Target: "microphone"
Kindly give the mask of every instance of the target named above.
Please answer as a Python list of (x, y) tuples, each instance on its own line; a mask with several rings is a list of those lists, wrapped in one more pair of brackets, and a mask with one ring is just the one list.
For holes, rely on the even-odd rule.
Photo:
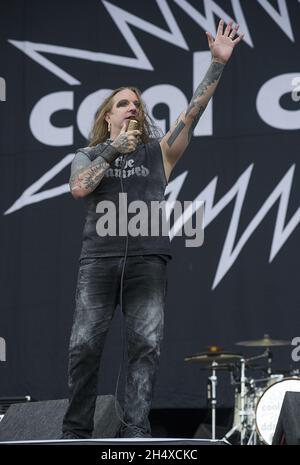
[(134, 119), (130, 119), (129, 122), (127, 129), (127, 131), (138, 130), (139, 128), (139, 123), (138, 121)]
[[(140, 129), (139, 124), (140, 124), (138, 120), (132, 119), (130, 119), (127, 127), (127, 131), (135, 130), (139, 130)], [(138, 136), (138, 140), (141, 140), (140, 137), (141, 136)]]

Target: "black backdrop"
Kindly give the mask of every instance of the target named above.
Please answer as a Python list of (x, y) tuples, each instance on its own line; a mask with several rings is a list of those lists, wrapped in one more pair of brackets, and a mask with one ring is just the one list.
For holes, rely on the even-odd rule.
[[(299, 192), (300, 105), (296, 83), (300, 78), (299, 48), (300, 34), (300, 5), (298, 1), (242, 0), (238, 1), (154, 0), (25, 1), (3, 0), (0, 6), (0, 74), (6, 81), (6, 101), (0, 101), (1, 209), (1, 297), (0, 336), (7, 346), (0, 363), (0, 396), (33, 395), (37, 400), (58, 398), (67, 396), (67, 349), (72, 319), (77, 267), (84, 216), (84, 203), (71, 199), (67, 185), (74, 148), (85, 145), (89, 121), (105, 90), (128, 84), (139, 86), (154, 117), (164, 129), (183, 110), (206, 67), (209, 57), (205, 29), (213, 33), (220, 17), (239, 21), (246, 36), (226, 68), (212, 103), (196, 131), (188, 149), (173, 173), (168, 190), (182, 200), (194, 200), (199, 195), (206, 203), (204, 245), (200, 248), (186, 248), (181, 237), (172, 240), (173, 258), (169, 268), (169, 283), (164, 342), (153, 407), (199, 407), (205, 403), (207, 372), (198, 365), (185, 363), (183, 358), (215, 343), (227, 350), (237, 351), (236, 341), (261, 338), (266, 332), (275, 338), (290, 340), (299, 334)], [(118, 312), (111, 328), (101, 366), (99, 393), (113, 393), (122, 356), (121, 333), (122, 320)], [(298, 367), (291, 358), (291, 347), (274, 348), (274, 368), (280, 370)], [(220, 373), (218, 404), (231, 404), (233, 390), (227, 373)], [(258, 355), (262, 349), (242, 350), (244, 355)]]

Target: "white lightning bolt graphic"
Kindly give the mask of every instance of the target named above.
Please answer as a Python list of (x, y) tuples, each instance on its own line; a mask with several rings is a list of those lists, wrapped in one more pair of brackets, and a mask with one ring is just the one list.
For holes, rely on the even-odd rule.
[[(234, 209), (228, 230), (213, 284), (212, 289), (215, 289), (220, 282), (231, 268), (249, 239), (275, 203), (280, 199), (270, 254), (269, 262), (271, 263), (300, 221), (300, 207), (285, 226), (288, 205), (295, 167), (295, 165), (292, 166), (272, 192), (249, 224), (234, 247), (239, 222), (253, 166), (251, 164), (238, 179), (229, 191), (213, 206), (217, 184), (217, 177), (214, 178), (205, 189), (201, 191), (193, 203), (205, 201), (204, 227), (208, 226), (219, 213), (235, 198), (235, 202)], [(168, 185), (166, 194), (170, 194), (169, 200), (176, 201), (187, 173), (183, 173)], [(172, 239), (185, 222), (190, 218), (191, 214), (185, 214), (178, 218), (170, 232)], [(190, 213), (194, 210), (190, 207)]]
[(58, 77), (70, 85), (79, 85), (81, 82), (40, 54), (44, 53), (83, 59), (89, 61), (107, 63), (120, 66), (125, 66), (136, 69), (153, 70), (152, 65), (139, 43), (132, 32), (128, 24), (174, 45), (189, 51), (188, 46), (166, 1), (167, 0), (157, 0), (157, 5), (161, 12), (170, 30), (169, 32), (159, 27), (104, 0), (101, 1), (107, 10), (129, 46), (135, 57), (129, 57), (100, 52), (96, 52), (73, 48), (41, 43), (37, 43), (25, 41), (9, 40), (10, 43), (19, 49), (50, 72)]

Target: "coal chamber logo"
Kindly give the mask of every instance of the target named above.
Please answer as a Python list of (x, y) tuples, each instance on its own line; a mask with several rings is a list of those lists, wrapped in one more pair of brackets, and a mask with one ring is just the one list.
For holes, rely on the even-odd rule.
[[(81, 85), (79, 80), (41, 54), (65, 56), (69, 58), (85, 60), (93, 63), (98, 62), (147, 71), (154, 71), (153, 66), (139, 41), (131, 30), (131, 26), (155, 37), (176, 47), (189, 51), (189, 46), (166, 0), (157, 0), (156, 5), (168, 27), (163, 29), (107, 1), (102, 0), (102, 4), (132, 52), (132, 57), (124, 56), (54, 45), (9, 39), (10, 43), (64, 82), (71, 86)], [(30, 125), (33, 136), (42, 143), (53, 146), (73, 145), (73, 125), (66, 128), (55, 128), (49, 121), (52, 114), (61, 110), (73, 110), (73, 92), (58, 92), (42, 98), (35, 107), (35, 113), (30, 116)], [(266, 82), (259, 91), (257, 98), (257, 111), (262, 120), (274, 128), (289, 129), (300, 129), (300, 120), (298, 112), (285, 110), (280, 104), (280, 99), (285, 93), (290, 92), (290, 80), (297, 76), (297, 72), (273, 77)], [(231, 15), (212, 0), (203, 0), (205, 15), (203, 15), (186, 0), (173, 0), (177, 5), (188, 16), (204, 31), (208, 31), (215, 35), (216, 31), (215, 16), (224, 19), (226, 23), (231, 19), (240, 24), (240, 28), (245, 34), (244, 43), (253, 49), (254, 43), (242, 7), (239, 0), (232, 0), (231, 5), (235, 18), (231, 18)], [(161, 84), (151, 87), (144, 92), (143, 98), (149, 105), (151, 110), (157, 104), (165, 103), (169, 107), (170, 121), (174, 121), (180, 112), (186, 108), (187, 98), (180, 89), (172, 85)], [(267, 15), (291, 42), (295, 41), (288, 10), (284, 0), (279, 3), (278, 10), (263, 0), (259, 0), (262, 14)], [(88, 96), (82, 103), (78, 111), (77, 122), (79, 131), (86, 137), (94, 114), (100, 99), (107, 94), (107, 89), (101, 89)], [(207, 68), (207, 64), (210, 60), (210, 52), (195, 52), (193, 56), (193, 84), (194, 90)], [(194, 137), (205, 135), (213, 135), (212, 118), (212, 106), (210, 102), (203, 116), (194, 131)], [(157, 124), (166, 131), (166, 120), (158, 120)], [(48, 127), (43, 130), (43, 124), (48, 123), (51, 134), (47, 133)]]
[[(300, 210), (298, 209), (286, 225), (286, 217), (294, 175), (295, 165), (291, 166), (270, 194), (237, 241), (236, 237), (247, 191), (254, 165), (252, 164), (240, 175), (234, 184), (223, 197), (216, 201), (216, 193), (218, 182), (217, 176), (201, 190), (194, 202), (200, 199), (205, 203), (204, 227), (208, 226), (231, 202), (235, 204), (212, 288), (216, 287), (234, 264), (245, 245), (273, 206), (278, 203), (277, 215), (271, 248), (269, 262), (273, 260), (290, 236), (300, 221)], [(62, 81), (70, 86), (79, 86), (81, 81), (48, 59), (51, 54), (89, 61), (91, 64), (97, 62), (151, 72), (155, 69), (133, 31), (138, 29), (176, 47), (189, 51), (189, 47), (181, 31), (178, 23), (166, 0), (157, 0), (157, 6), (167, 27), (163, 29), (105, 0), (102, 3), (125, 42), (132, 51), (132, 56), (117, 56), (107, 53), (83, 50), (49, 44), (29, 42), (10, 39), (9, 42)], [(30, 115), (29, 125), (34, 138), (46, 146), (64, 147), (74, 144), (74, 126), (56, 127), (51, 123), (51, 119), (56, 112), (65, 110), (74, 111), (74, 90), (60, 92), (54, 92), (43, 97), (35, 104)], [(277, 129), (300, 129), (299, 111), (290, 111), (282, 107), (280, 101), (283, 95), (291, 92), (291, 80), (299, 76), (299, 72), (270, 77), (257, 92), (256, 105), (257, 114), (266, 124)], [(70, 153), (26, 189), (4, 214), (10, 214), (28, 205), (70, 192), (68, 183), (42, 191), (43, 187), (71, 163), (74, 154)], [(159, 84), (144, 90), (142, 97), (146, 102), (152, 115), (154, 107), (163, 102), (169, 109), (170, 121), (174, 121), (180, 112), (186, 108), (188, 99), (179, 87), (169, 84)], [(215, 37), (217, 18), (223, 18), (227, 23), (232, 15), (211, 0), (203, 0), (204, 14), (200, 12), (186, 0), (173, 0), (180, 9), (204, 31), (210, 31)], [(278, 2), (277, 9), (268, 2), (259, 0), (259, 7), (262, 15), (266, 15), (290, 42), (295, 41), (288, 10), (285, 1)], [(93, 115), (100, 101), (108, 93), (110, 89), (99, 89), (82, 100), (77, 112), (77, 127), (83, 136), (87, 137)], [(251, 34), (240, 1), (236, 0), (228, 6), (234, 15), (234, 20), (245, 34), (244, 43), (251, 48), (255, 48), (255, 41)], [(193, 81), (190, 95), (204, 75), (210, 60), (210, 53), (201, 51), (192, 53), (193, 71)], [(213, 135), (213, 105), (211, 101), (194, 132), (194, 137)], [(185, 171), (174, 179), (167, 187), (168, 202), (176, 201), (189, 172)], [(173, 225), (170, 232), (171, 239), (175, 236), (181, 220)], [(165, 131), (167, 120), (155, 121)]]
[(2, 77), (0, 77), (0, 101), (5, 102), (6, 100), (6, 82), (4, 78)]
[(5, 362), (6, 360), (6, 342), (4, 338), (2, 337), (0, 337), (0, 362)]

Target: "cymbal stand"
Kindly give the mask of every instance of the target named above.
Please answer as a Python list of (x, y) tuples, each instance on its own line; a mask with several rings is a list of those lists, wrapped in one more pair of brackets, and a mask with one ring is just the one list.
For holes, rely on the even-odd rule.
[(212, 367), (212, 373), (209, 379), (211, 386), (211, 396), (210, 400), (211, 408), (211, 413), (212, 433), (212, 440), (216, 439), (216, 402), (217, 404), (216, 393), (217, 378), (216, 373), (216, 366), (218, 366), (217, 362), (213, 361), (212, 364), (211, 369)]
[(241, 365), (240, 371), (240, 375), (241, 397), (240, 396), (241, 402), (239, 410), (240, 423), (235, 424), (226, 434), (222, 439), (228, 440), (237, 430), (240, 434), (240, 444), (243, 445), (246, 435), (245, 414), (246, 416), (245, 407), (246, 385), (246, 379), (245, 372), (246, 360), (242, 358), (240, 361)]
[(268, 358), (268, 365), (269, 363), (268, 373), (271, 373), (271, 369), (272, 355), (269, 349), (266, 349), (263, 354), (245, 359), (243, 357), (240, 361), (240, 382), (237, 384), (240, 384), (240, 404), (239, 413), (240, 421), (232, 427), (230, 431), (225, 435), (223, 439), (227, 439), (231, 436), (237, 431), (241, 432), (240, 433), (240, 444), (256, 444), (257, 438), (255, 424), (252, 419), (251, 414), (252, 416), (256, 405), (249, 405), (249, 399), (246, 403), (247, 390), (255, 388), (256, 387), (252, 385), (254, 380), (246, 378), (246, 365), (250, 362), (263, 358)]
[(266, 349), (268, 365), (267, 371), (268, 375), (271, 375), (272, 373), (272, 369), (271, 367), (272, 363), (273, 355), (271, 351), (268, 346), (268, 348)]
[[(268, 373), (272, 373), (271, 372), (272, 355), (268, 347), (262, 354), (245, 359), (241, 359), (241, 426), (242, 424), (241, 433), (241, 444), (244, 444), (245, 440), (247, 445), (254, 445), (257, 443), (257, 439), (255, 423), (251, 417), (251, 415), (255, 410), (255, 405), (251, 405), (251, 407), (246, 413), (245, 408), (245, 394), (246, 382), (245, 371), (246, 363), (263, 358), (268, 358)], [(246, 415), (250, 415), (250, 421), (246, 422)], [(247, 441), (247, 434), (251, 433)], [(250, 380), (250, 385), (252, 384), (253, 380)], [(251, 387), (255, 388), (255, 385)]]
[(223, 440), (228, 440), (235, 432), (239, 430), (239, 425), (237, 424), (233, 426), (225, 435), (222, 439)]
[(258, 360), (262, 358), (268, 358), (268, 363), (271, 364), (272, 362), (272, 355), (268, 347), (262, 354), (256, 356), (252, 356), (252, 357), (246, 359), (245, 362), (248, 363), (253, 361)]
[(243, 357), (241, 360), (241, 406), (240, 415), (241, 429), (241, 433), (240, 437), (241, 445), (243, 445), (245, 438), (245, 432), (246, 434), (245, 427), (245, 402), (246, 388), (245, 390), (246, 384), (246, 378), (245, 373), (246, 361)]

